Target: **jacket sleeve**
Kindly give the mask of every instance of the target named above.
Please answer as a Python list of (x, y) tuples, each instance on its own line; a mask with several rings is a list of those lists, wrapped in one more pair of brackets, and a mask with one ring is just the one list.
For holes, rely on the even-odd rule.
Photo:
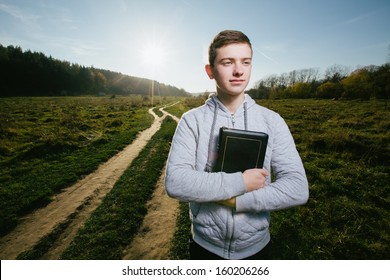
[[(165, 183), (167, 194), (171, 197), (176, 198), (182, 201), (197, 202), (209, 202), (225, 200), (235, 196), (241, 195), (245, 193), (245, 187), (242, 174), (241, 172), (229, 174), (220, 172), (218, 173), (210, 173), (203, 170), (204, 166), (196, 169), (196, 158), (201, 153), (208, 153), (207, 150), (202, 151), (198, 149), (199, 134), (196, 125), (192, 127), (188, 124), (196, 122), (183, 117), (179, 123), (172, 141), (171, 149), (169, 154), (167, 163)], [(202, 143), (201, 148), (207, 149), (208, 144)]]
[(268, 182), (265, 187), (255, 191), (247, 193), (236, 198), (236, 212), (254, 212), (278, 210), (287, 208), (307, 203), (309, 194), (308, 183), (305, 171), (302, 162), (295, 145), (293, 138), (287, 125), (283, 119), (278, 114), (278, 117), (271, 127), (275, 131), (271, 151), (271, 167), (275, 177), (275, 181), (271, 183), (268, 177)]

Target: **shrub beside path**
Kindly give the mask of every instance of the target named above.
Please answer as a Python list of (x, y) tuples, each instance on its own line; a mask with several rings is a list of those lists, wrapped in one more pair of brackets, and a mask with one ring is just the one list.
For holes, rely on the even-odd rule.
[[(179, 119), (160, 109), (164, 116), (158, 117), (151, 108), (149, 112), (155, 118), (151, 127), (139, 133), (136, 139), (123, 150), (106, 162), (100, 165), (98, 169), (62, 192), (56, 195), (52, 202), (45, 207), (25, 216), (17, 227), (10, 233), (0, 238), (0, 259), (16, 259), (18, 255), (30, 249), (44, 237), (48, 235), (61, 225), (65, 227), (57, 241), (42, 258), (47, 259), (58, 259), (71, 242), (79, 229), (85, 222), (102, 201), (106, 194), (111, 190), (115, 183), (152, 137), (160, 128), (163, 120), (168, 114), (177, 121)], [(175, 217), (177, 210), (177, 202), (167, 197), (165, 193), (163, 178), (161, 178), (151, 201), (148, 205), (148, 216), (153, 216), (152, 212), (169, 210), (170, 214), (160, 214), (157, 220), (149, 221), (147, 216), (141, 230), (146, 231), (153, 236), (155, 231), (160, 231), (159, 227), (163, 226), (166, 232), (167, 222), (173, 222), (172, 229), (172, 234), (175, 227)], [(127, 257), (134, 256), (134, 250), (147, 251), (146, 248), (135, 247), (131, 245), (126, 251)], [(169, 247), (171, 236), (167, 235), (162, 236), (156, 235), (165, 240), (159, 240)], [(148, 258), (167, 258), (167, 251), (164, 255), (159, 254), (153, 257), (143, 253), (139, 255)], [(146, 240), (144, 235), (144, 245), (151, 246), (160, 246)]]

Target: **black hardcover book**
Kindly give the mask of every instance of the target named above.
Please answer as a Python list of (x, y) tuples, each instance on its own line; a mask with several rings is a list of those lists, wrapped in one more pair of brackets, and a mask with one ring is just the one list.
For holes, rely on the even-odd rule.
[(268, 134), (261, 132), (259, 132), (221, 127), (219, 135), (218, 154), (217, 162), (214, 169), (214, 172), (218, 172), (222, 171), (228, 173), (232, 173), (240, 171), (243, 172), (248, 169), (255, 168), (262, 168), (263, 166), (266, 150), (268, 139)]

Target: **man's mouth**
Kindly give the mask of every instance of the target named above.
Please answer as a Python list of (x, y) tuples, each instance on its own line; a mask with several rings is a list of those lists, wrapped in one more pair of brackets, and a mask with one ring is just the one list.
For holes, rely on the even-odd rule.
[(233, 84), (240, 84), (246, 81), (242, 79), (232, 79), (228, 81)]

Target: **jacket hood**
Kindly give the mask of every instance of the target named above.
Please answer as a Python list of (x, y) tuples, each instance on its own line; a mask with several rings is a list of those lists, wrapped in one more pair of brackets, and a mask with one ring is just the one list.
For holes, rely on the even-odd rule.
[[(205, 102), (213, 112), (216, 108), (220, 109), (218, 112), (219, 115), (227, 115), (225, 114), (232, 115), (222, 102), (218, 98), (216, 93), (211, 93), (208, 98)], [(244, 102), (240, 105), (235, 114), (237, 116), (243, 115), (245, 110), (249, 110), (252, 106), (256, 104), (256, 103), (248, 94), (244, 94)]]

